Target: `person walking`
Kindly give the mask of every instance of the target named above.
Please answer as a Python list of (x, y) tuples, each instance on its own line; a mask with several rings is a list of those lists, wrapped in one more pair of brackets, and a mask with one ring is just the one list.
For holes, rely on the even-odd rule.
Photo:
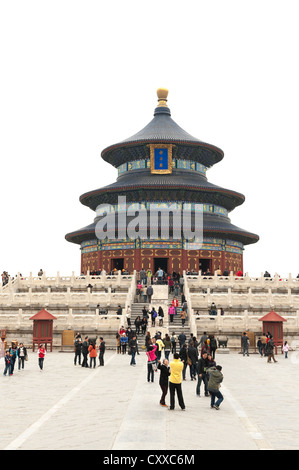
[(42, 344), (40, 344), (37, 352), (38, 354), (38, 362), (40, 370), (41, 372), (43, 369), (45, 356), (46, 354), (46, 350), (44, 345)]
[(241, 342), (242, 348), (243, 356), (244, 358), (245, 354), (248, 356), (249, 356), (249, 338), (246, 332), (244, 332), (241, 338)]
[(179, 313), (178, 312), (179, 305), (179, 301), (178, 300), (175, 296), (172, 302), (172, 305), (175, 309), (175, 314)]
[(153, 307), (150, 313), (151, 317), (151, 326), (154, 327), (155, 327), (155, 321), (157, 317), (157, 312), (154, 307)]
[(141, 331), (142, 335), (145, 335), (147, 327), (148, 322), (147, 317), (144, 316), (141, 321)]
[(148, 359), (147, 364), (147, 381), (150, 382), (154, 382), (154, 374), (156, 363), (156, 355), (157, 345), (150, 342), (151, 343), (148, 343), (146, 354)]
[(257, 346), (259, 353), (262, 358), (263, 355), (263, 347), (262, 342), (260, 337), (259, 337), (257, 342)]
[(130, 365), (134, 366), (136, 365), (135, 354), (136, 356), (137, 346), (137, 341), (136, 336), (134, 333), (133, 335), (129, 342), (129, 346), (131, 353), (131, 360)]
[(180, 360), (183, 362), (183, 365), (182, 376), (184, 382), (186, 379), (186, 371), (188, 364), (188, 351), (187, 346), (185, 343), (180, 350), (179, 355)]
[(4, 362), (5, 366), (3, 374), (5, 377), (8, 372), (8, 376), (10, 376), (12, 375), (11, 371), (12, 363), (12, 358), (11, 354), (9, 350), (7, 350), (5, 355), (4, 358)]
[(174, 410), (175, 406), (175, 393), (177, 393), (178, 402), (182, 410), (185, 410), (185, 405), (182, 392), (182, 385), (181, 387), (182, 379), (182, 371), (184, 366), (183, 362), (180, 361), (179, 354), (175, 352), (173, 359), (169, 364), (171, 373), (170, 374), (169, 382), (170, 400), (170, 406), (169, 410)]
[(158, 368), (160, 371), (160, 375), (159, 384), (162, 391), (162, 394), (160, 400), (160, 405), (166, 407), (167, 407), (167, 404), (165, 403), (165, 399), (168, 392), (168, 385), (170, 372), (169, 361), (166, 359), (164, 359), (162, 365), (160, 360), (159, 362), (158, 360)]
[(180, 313), (180, 315), (182, 323), (182, 327), (184, 327), (186, 319), (186, 312), (183, 308)]
[(100, 337), (99, 354), (99, 366), (104, 366), (104, 359), (105, 347), (105, 343), (103, 339), (103, 337)]
[[(217, 367), (208, 368), (207, 371), (209, 377), (208, 386), (208, 390), (210, 394), (211, 398), (211, 402), (210, 404), (211, 408), (213, 408), (217, 410), (219, 410), (220, 405), (224, 399), (223, 395), (222, 394), (219, 389), (223, 380), (222, 367), (219, 365), (215, 366)], [(217, 401), (215, 402), (216, 397)]]
[(89, 367), (92, 368), (92, 364), (94, 369), (96, 367), (97, 349), (96, 345), (94, 341), (91, 341), (89, 346), (88, 348), (90, 360), (90, 364)]
[(11, 375), (13, 375), (15, 364), (15, 363), (17, 359), (18, 348), (17, 347), (17, 342), (15, 341), (14, 340), (11, 344), (11, 348), (10, 346), (9, 351), (11, 355)]
[(24, 368), (25, 360), (27, 356), (27, 350), (23, 343), (20, 343), (17, 353), (18, 361), (18, 369), (19, 371), (22, 367), (22, 371)]
[(135, 320), (134, 325), (135, 323), (135, 330), (137, 335), (140, 334), (141, 321), (141, 317), (138, 315)]
[(261, 337), (261, 355), (265, 355), (265, 351), (267, 342), (267, 337), (265, 333), (263, 333)]
[(271, 334), (269, 337), (269, 340), (266, 345), (266, 351), (265, 351), (268, 357), (267, 362), (267, 363), (272, 362), (271, 360), (272, 358), (274, 363), (275, 363), (279, 362), (275, 359), (274, 353), (275, 343), (274, 345), (273, 337)]

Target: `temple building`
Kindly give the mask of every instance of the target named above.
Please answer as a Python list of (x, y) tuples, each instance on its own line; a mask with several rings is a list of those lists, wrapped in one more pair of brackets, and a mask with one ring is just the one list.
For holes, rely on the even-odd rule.
[[(81, 273), (100, 271), (104, 268), (107, 273), (115, 269), (129, 271), (144, 269), (154, 272), (161, 268), (167, 273), (190, 271), (215, 272), (218, 268), (222, 272), (226, 269), (235, 273), (243, 269), (243, 251), (245, 246), (257, 242), (259, 237), (232, 224), (229, 215), (232, 210), (244, 202), (245, 198), (241, 193), (214, 185), (207, 180), (206, 171), (225, 157), (223, 151), (215, 146), (204, 142), (190, 135), (173, 120), (167, 103), (168, 91), (162, 88), (157, 91), (158, 103), (151, 121), (140, 131), (128, 139), (105, 148), (100, 156), (118, 170), (118, 177), (115, 183), (83, 194), (79, 201), (94, 211), (95, 215), (93, 223), (85, 227), (65, 235), (67, 241), (80, 245), (81, 251)], [(197, 235), (193, 240), (186, 235), (183, 225), (185, 209), (189, 217), (191, 231)], [(195, 230), (197, 217), (201, 221), (202, 237)]]

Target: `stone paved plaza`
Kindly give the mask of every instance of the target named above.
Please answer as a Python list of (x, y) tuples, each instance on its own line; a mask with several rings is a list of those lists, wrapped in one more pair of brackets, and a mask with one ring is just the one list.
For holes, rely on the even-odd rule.
[[(72, 353), (54, 351), (47, 353), (43, 372), (39, 371), (37, 354), (29, 351), (29, 359), (23, 371), (16, 370), (11, 377), (1, 375), (1, 425), (0, 450), (102, 450), (117, 451), (158, 450), (162, 451), (226, 449), (241, 450), (286, 450), (299, 448), (299, 357), (297, 352), (290, 352), (288, 360), (281, 355), (277, 356), (278, 364), (269, 364), (256, 353), (246, 357), (234, 352), (227, 354), (216, 354), (217, 363), (223, 366), (224, 381), (221, 390), (225, 398), (220, 410), (210, 409), (210, 399), (203, 396), (197, 397), (195, 393), (196, 382), (191, 380), (187, 369), (187, 380), (183, 382), (183, 394), (187, 410), (183, 411), (176, 405), (174, 412), (160, 406), (159, 371), (155, 375), (155, 383), (147, 383), (146, 357), (143, 350), (136, 358), (136, 367), (129, 366), (130, 356), (117, 354), (108, 350), (105, 355), (105, 366), (90, 369), (74, 366)], [(0, 363), (4, 371), (4, 364), (1, 358)]]

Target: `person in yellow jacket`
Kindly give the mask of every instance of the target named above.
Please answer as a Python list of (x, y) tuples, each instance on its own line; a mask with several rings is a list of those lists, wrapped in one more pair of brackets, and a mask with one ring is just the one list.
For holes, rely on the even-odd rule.
[(180, 408), (185, 411), (185, 406), (182, 393), (182, 374), (184, 363), (180, 360), (178, 352), (173, 355), (173, 361), (169, 363), (171, 373), (170, 374), (169, 382), (170, 400), (170, 406), (169, 410), (174, 410), (175, 406), (175, 390), (177, 393), (178, 400)]

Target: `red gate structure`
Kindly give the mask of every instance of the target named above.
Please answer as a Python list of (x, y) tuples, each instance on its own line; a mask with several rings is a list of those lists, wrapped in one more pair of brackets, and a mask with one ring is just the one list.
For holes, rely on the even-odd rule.
[(50, 344), (50, 349), (52, 352), (53, 336), (53, 320), (56, 320), (56, 317), (51, 314), (44, 309), (42, 310), (30, 318), (30, 320), (33, 320), (33, 352), (34, 350), (34, 344), (45, 344), (45, 347), (47, 347), (47, 344)]
[(288, 321), (282, 317), (278, 314), (272, 310), (267, 314), (263, 317), (258, 320), (263, 322), (263, 331), (265, 334), (269, 333), (273, 336), (273, 340), (275, 345), (276, 355), (277, 353), (277, 347), (279, 346), (283, 347), (283, 322)]

